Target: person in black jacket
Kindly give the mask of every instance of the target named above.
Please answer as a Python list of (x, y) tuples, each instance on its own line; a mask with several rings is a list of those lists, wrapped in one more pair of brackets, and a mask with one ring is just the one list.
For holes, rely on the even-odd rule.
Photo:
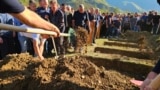
[[(50, 22), (58, 27), (61, 33), (64, 33), (65, 31), (65, 19), (64, 21), (65, 17), (64, 19), (64, 13), (60, 8), (59, 10), (58, 3), (56, 0), (52, 0), (50, 3), (51, 5), (51, 9), (49, 17)], [(55, 41), (58, 55), (60, 55), (64, 56), (65, 52), (64, 43), (63, 45), (64, 39), (64, 37), (57, 37), (59, 38), (55, 38)]]

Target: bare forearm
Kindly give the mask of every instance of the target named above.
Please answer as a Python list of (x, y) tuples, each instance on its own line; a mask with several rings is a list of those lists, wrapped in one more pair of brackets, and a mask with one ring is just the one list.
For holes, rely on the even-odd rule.
[(91, 30), (91, 23), (92, 22), (88, 21), (88, 26), (90, 32)]
[(154, 79), (157, 75), (158, 74), (154, 72), (150, 72), (147, 77), (147, 79)]
[(54, 31), (58, 33), (59, 33), (59, 32), (58, 28), (54, 25), (44, 20), (34, 12), (29, 10), (30, 9), (24, 8), (26, 9), (22, 12), (18, 14), (10, 14), (17, 18), (22, 22), (27, 25), (35, 28), (40, 28), (46, 30)]

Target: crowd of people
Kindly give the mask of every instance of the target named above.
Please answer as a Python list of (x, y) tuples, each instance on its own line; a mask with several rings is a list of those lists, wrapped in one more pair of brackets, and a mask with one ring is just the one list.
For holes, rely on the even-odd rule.
[[(159, 27), (160, 17), (157, 13), (156, 11), (150, 11), (148, 14), (147, 12), (141, 13), (129, 13), (125, 14), (111, 13), (101, 13), (99, 8), (95, 8), (91, 7), (90, 9), (86, 10), (84, 5), (82, 4), (79, 5), (78, 10), (73, 9), (71, 6), (64, 3), (60, 5), (58, 4), (57, 0), (51, 0), (50, 2), (47, 0), (39, 0), (39, 7), (34, 0), (30, 0), (28, 4), (28, 8), (34, 12), (36, 12), (40, 17), (49, 22), (57, 26), (61, 33), (69, 33), (71, 29), (72, 30), (76, 30), (76, 28), (80, 27), (85, 28), (88, 33), (89, 41), (91, 45), (95, 45), (95, 39), (98, 38), (118, 38), (120, 34), (124, 33), (128, 30), (131, 30), (137, 32), (143, 31), (147, 31), (155, 35), (159, 33)], [(42, 35), (38, 34), (31, 34), (27, 33), (15, 32), (4, 30), (0, 30), (0, 59), (4, 58), (7, 54), (28, 52), (34, 56), (38, 56), (42, 61), (44, 59), (43, 54), (51, 55), (54, 48), (53, 45), (52, 39), (51, 37), (46, 39)], [(75, 45), (73, 41), (69, 40), (69, 38), (62, 37), (58, 37), (56, 38), (55, 39), (56, 47), (58, 55), (64, 56), (66, 54), (67, 50), (68, 47), (72, 47), (76, 50)], [(23, 27), (29, 27), (10, 15), (5, 13), (0, 13), (0, 23), (10, 24), (13, 25)], [(35, 18), (31, 16), (30, 16), (30, 18)], [(66, 43), (67, 41), (68, 45), (64, 43)]]

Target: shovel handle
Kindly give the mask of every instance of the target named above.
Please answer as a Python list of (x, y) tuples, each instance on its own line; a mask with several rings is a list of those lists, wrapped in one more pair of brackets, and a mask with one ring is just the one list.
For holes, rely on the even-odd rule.
[[(45, 30), (36, 28), (32, 28), (26, 27), (27, 28), (15, 26), (11, 25), (5, 24), (0, 23), (0, 29), (5, 30), (13, 31), (22, 32), (33, 33), (42, 34), (53, 35), (54, 36), (58, 34), (52, 31)], [(65, 33), (60, 33), (60, 36), (68, 37), (70, 35)]]

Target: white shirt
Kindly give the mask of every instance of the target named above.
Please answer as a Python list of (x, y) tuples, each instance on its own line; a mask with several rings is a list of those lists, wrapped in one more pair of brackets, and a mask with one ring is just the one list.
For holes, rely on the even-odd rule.
[[(20, 35), (23, 36), (30, 38), (34, 40), (39, 41), (40, 39), (40, 34), (31, 33), (21, 32), (20, 31)], [(19, 27), (28, 28), (26, 27), (32, 28), (24, 24)]]

